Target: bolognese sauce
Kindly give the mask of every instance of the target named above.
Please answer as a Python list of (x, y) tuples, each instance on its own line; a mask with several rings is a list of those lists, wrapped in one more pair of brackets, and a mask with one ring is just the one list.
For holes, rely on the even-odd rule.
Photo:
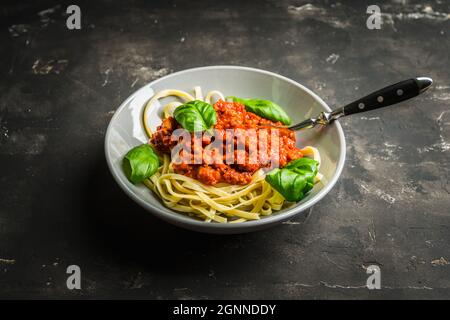
[[(214, 135), (205, 134), (201, 135), (191, 134), (191, 141), (174, 141), (171, 137), (173, 132), (181, 127), (173, 117), (166, 118), (151, 137), (150, 142), (159, 152), (169, 154), (178, 143), (190, 144), (190, 153), (186, 155), (186, 149), (180, 150), (181, 163), (172, 163), (173, 170), (177, 173), (185, 175), (196, 179), (207, 185), (214, 185), (220, 182), (242, 185), (250, 183), (253, 175), (258, 169), (271, 167), (274, 157), (278, 156), (278, 166), (282, 167), (291, 161), (303, 156), (300, 150), (296, 146), (295, 132), (286, 128), (275, 128), (270, 126), (283, 126), (282, 122), (274, 122), (263, 118), (253, 113), (246, 111), (243, 104), (236, 102), (228, 102), (220, 100), (213, 105), (217, 116), (217, 121), (214, 127)], [(273, 133), (277, 130), (275, 140)], [(235, 132), (232, 138), (230, 132)], [(214, 145), (220, 147), (209, 148)], [(241, 132), (245, 134), (235, 134)]]

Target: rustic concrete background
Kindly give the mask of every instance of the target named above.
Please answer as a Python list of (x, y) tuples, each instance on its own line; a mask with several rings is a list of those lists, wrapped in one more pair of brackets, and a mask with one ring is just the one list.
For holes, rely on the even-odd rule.
[[(295, 0), (198, 2), (194, 1), (115, 1), (75, 1), (82, 9), (82, 30), (69, 31), (65, 26), (67, 2), (46, 1), (7, 1), (1, 6), (0, 51), (0, 288), (0, 298), (88, 298), (283, 298), (450, 298), (450, 187), (449, 183), (450, 137), (450, 40), (449, 1), (323, 1), (311, 2)], [(431, 76), (435, 81), (435, 86), (422, 96), (392, 108), (341, 120), (348, 142), (346, 166), (340, 180), (330, 194), (304, 216), (267, 231), (235, 236), (212, 236), (185, 231), (156, 220), (126, 197), (111, 178), (104, 161), (103, 142), (106, 127), (114, 111), (124, 99), (142, 85), (165, 74), (192, 67), (218, 64), (244, 65), (266, 69), (292, 78), (314, 90), (331, 106), (339, 106), (385, 85), (414, 76)], [(382, 290), (370, 291), (365, 288), (365, 266), (379, 264), (382, 274)], [(66, 287), (66, 266), (78, 264), (82, 271), (82, 291), (69, 291)], [(382, 11), (382, 30), (368, 30), (366, 9), (368, 4), (378, 4)]]

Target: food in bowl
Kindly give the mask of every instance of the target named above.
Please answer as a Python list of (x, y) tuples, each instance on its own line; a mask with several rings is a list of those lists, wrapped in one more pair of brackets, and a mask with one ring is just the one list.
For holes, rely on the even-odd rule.
[[(123, 170), (129, 180), (135, 184), (143, 183), (159, 197), (166, 207), (206, 222), (237, 223), (258, 219), (290, 206), (304, 198), (316, 183), (320, 182), (322, 176), (319, 172), (321, 161), (319, 151), (312, 146), (296, 147), (295, 133), (286, 126), (292, 123), (289, 115), (277, 104), (272, 101), (252, 98), (224, 97), (221, 92), (214, 90), (203, 96), (201, 88), (196, 86), (193, 95), (181, 90), (169, 89), (155, 93), (145, 106), (142, 119), (149, 141), (130, 150), (123, 159)], [(153, 133), (148, 123), (148, 114), (158, 101), (171, 95), (177, 99), (164, 105), (162, 122)]]

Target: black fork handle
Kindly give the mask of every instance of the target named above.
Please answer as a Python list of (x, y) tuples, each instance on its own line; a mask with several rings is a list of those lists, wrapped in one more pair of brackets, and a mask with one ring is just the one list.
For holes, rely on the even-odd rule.
[(419, 77), (402, 81), (392, 85), (385, 87), (351, 103), (344, 106), (341, 110), (344, 116), (373, 110), (395, 104), (414, 97), (428, 89), (433, 82), (431, 78), (425, 77)]

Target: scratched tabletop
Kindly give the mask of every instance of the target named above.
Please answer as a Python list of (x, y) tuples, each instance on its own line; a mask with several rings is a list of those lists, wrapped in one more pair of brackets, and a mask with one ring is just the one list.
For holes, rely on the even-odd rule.
[[(0, 8), (0, 222), (0, 298), (286, 299), (450, 298), (450, 5), (448, 1), (324, 1), (310, 2), (297, 0), (245, 1), (129, 1), (87, 1), (5, 1)], [(131, 94), (146, 83), (172, 72), (205, 65), (239, 65), (265, 69), (291, 78), (313, 90), (333, 108), (340, 106), (386, 85), (417, 76), (428, 76), (434, 79), (434, 86), (422, 95), (397, 106), (340, 120), (347, 140), (347, 158), (342, 176), (329, 194), (306, 213), (271, 229), (255, 233), (227, 236), (201, 234), (183, 230), (156, 219), (129, 199), (114, 182), (106, 166), (103, 145), (106, 128), (117, 107)], [(75, 3), (80, 7), (81, 29), (67, 29), (67, 6)], [(81, 273), (81, 289), (69, 290), (66, 284), (69, 265), (79, 266)], [(379, 266), (382, 289), (369, 290), (366, 286), (368, 266)], [(366, 7), (372, 4), (380, 6), (381, 29), (374, 28)]]

